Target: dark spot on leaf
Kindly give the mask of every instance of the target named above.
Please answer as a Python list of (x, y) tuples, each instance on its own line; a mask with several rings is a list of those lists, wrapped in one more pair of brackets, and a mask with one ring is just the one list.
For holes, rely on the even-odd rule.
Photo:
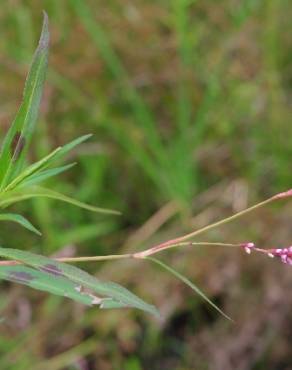
[(15, 150), (19, 140), (21, 136), (21, 133), (18, 131), (17, 131), (14, 136), (11, 143), (11, 150), (12, 154), (13, 154)]
[(21, 272), (13, 271), (9, 273), (9, 277), (12, 281), (19, 282), (29, 282), (35, 278), (31, 275), (32, 274), (25, 272)]
[(41, 269), (43, 271), (51, 274), (55, 276), (63, 276), (63, 274), (62, 270), (57, 267), (56, 265), (52, 264), (48, 264), (44, 265)]
[(25, 143), (25, 138), (21, 136), (21, 132), (17, 131), (15, 134), (11, 143), (11, 153), (13, 161), (17, 161), (24, 147)]

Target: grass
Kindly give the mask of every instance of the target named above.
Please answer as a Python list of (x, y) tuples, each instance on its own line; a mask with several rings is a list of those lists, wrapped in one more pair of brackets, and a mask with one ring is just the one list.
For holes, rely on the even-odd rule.
[[(109, 207), (122, 210), (123, 218), (108, 221), (101, 217), (43, 200), (33, 201), (33, 215), (29, 206), (19, 206), (43, 232), (43, 242), (19, 231), (18, 238), (12, 238), (9, 246), (17, 248), (19, 238), (27, 248), (33, 244), (35, 251), (48, 255), (66, 246), (76, 246), (89, 255), (127, 252), (127, 240), (139, 226), (159, 210), (158, 224), (164, 227), (153, 236), (150, 231), (136, 239), (138, 249), (166, 239), (193, 228), (191, 214), (199, 214), (194, 223), (218, 219), (218, 213), (229, 213), (230, 203), (225, 201), (221, 191), (207, 192), (223, 180), (228, 184), (239, 179), (254, 200), (287, 188), (291, 185), (290, 157), (291, 111), (287, 103), (291, 73), (291, 40), (286, 36), (291, 8), (288, 1), (276, 5), (271, 1), (264, 3), (253, 1), (238, 5), (225, 1), (221, 5), (214, 2), (139, 2), (128, 5), (115, 2), (98, 6), (93, 2), (72, 1), (68, 2), (48, 1), (41, 5), (35, 1), (3, 5), (1, 9), (0, 72), (6, 83), (0, 85), (2, 134), (16, 111), (24, 78), (38, 35), (42, 7), (49, 13), (53, 30), (49, 78), (33, 158), (43, 157), (51, 149), (87, 132), (95, 132), (92, 146), (83, 145), (72, 155), (80, 157), (80, 164), (58, 180), (48, 180), (58, 191), (74, 194), (85, 203), (102, 204), (104, 199)], [(195, 325), (189, 317), (189, 328), (183, 326), (183, 318), (190, 310), (206, 328), (211, 320), (197, 300), (155, 270), (156, 302), (164, 302), (167, 292), (173, 291), (175, 305), (161, 330), (139, 317), (134, 325), (135, 314), (123, 314), (123, 321), (117, 314), (106, 314), (101, 325), (100, 316), (90, 311), (69, 331), (71, 321), (77, 322), (80, 315), (57, 298), (43, 298), (30, 294), (40, 309), (33, 313), (32, 323), (24, 324), (25, 334), (14, 324), (2, 336), (0, 351), (4, 354), (3, 369), (31, 368), (38, 361), (44, 369), (46, 361), (55, 361), (55, 368), (79, 368), (71, 356), (80, 346), (88, 363), (93, 360), (95, 336), (108, 339), (108, 345), (103, 347), (95, 363), (101, 369), (116, 363), (145, 368), (151, 359), (151, 368), (168, 368), (167, 359), (172, 362), (174, 368), (189, 368), (193, 360), (191, 346), (185, 337), (196, 337), (191, 328)], [(219, 280), (224, 271), (217, 271), (220, 255), (210, 256), (203, 250), (191, 260), (183, 253), (175, 259), (170, 254), (169, 259), (190, 277), (202, 281), (209, 280), (206, 271), (214, 271)], [(152, 296), (148, 283), (141, 280), (138, 269), (121, 262), (119, 276), (115, 273), (116, 266), (101, 265), (99, 274), (137, 287), (137, 292)], [(6, 307), (19, 307), (25, 296), (14, 287), (8, 297), (1, 292), (2, 305), (13, 322), (19, 315)], [(254, 216), (243, 225), (246, 237), (253, 239), (260, 234), (267, 240), (269, 230)], [(278, 217), (267, 211), (259, 217), (273, 224), (280, 231), (269, 242), (289, 242), (278, 222)], [(235, 225), (231, 231), (222, 230), (219, 236), (227, 240), (243, 237), (242, 227)], [(236, 283), (229, 281), (230, 293), (225, 292), (224, 299), (229, 306), (237, 286), (241, 286), (241, 278), (234, 278)], [(1, 243), (14, 232), (15, 227), (3, 225)], [(181, 329), (188, 334), (183, 338), (172, 332), (178, 316)], [(141, 365), (132, 365), (126, 357), (129, 352), (141, 359)], [(267, 360), (257, 360), (272, 363), (277, 354), (272, 351)], [(114, 344), (118, 341), (125, 352), (116, 351)], [(216, 297), (216, 292), (207, 284), (209, 295)], [(224, 325), (219, 319), (214, 330), (218, 330)], [(206, 191), (211, 200), (207, 202), (201, 194)], [(249, 288), (243, 298), (247, 299), (253, 291)], [(56, 318), (62, 307), (64, 317)], [(197, 358), (199, 370), (204, 361)], [(145, 270), (145, 275), (154, 271), (150, 267)], [(65, 321), (66, 331), (59, 331)], [(201, 215), (203, 203), (207, 211)], [(218, 240), (218, 233), (210, 236)], [(24, 344), (29, 351), (23, 353)], [(176, 352), (179, 343), (182, 351)]]

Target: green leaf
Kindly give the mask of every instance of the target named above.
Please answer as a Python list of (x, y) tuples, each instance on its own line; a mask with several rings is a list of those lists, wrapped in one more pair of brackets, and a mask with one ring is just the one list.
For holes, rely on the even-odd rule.
[(71, 204), (94, 212), (106, 214), (114, 214), (118, 215), (120, 212), (113, 210), (101, 208), (89, 205), (62, 194), (43, 187), (35, 186), (29, 188), (23, 188), (12, 191), (7, 192), (0, 195), (0, 208), (4, 208), (14, 203), (24, 200), (36, 197), (42, 197), (54, 199), (69, 203)]
[(231, 321), (233, 321), (229, 316), (225, 314), (222, 310), (209, 299), (200, 289), (187, 278), (169, 266), (157, 259), (152, 257), (145, 257), (143, 258), (151, 261), (157, 264), (172, 274), (177, 278), (187, 285), (199, 295), (206, 301), (216, 310), (227, 319)]
[(56, 155), (60, 150), (62, 148), (58, 148), (51, 152), (51, 153), (40, 160), (36, 162), (29, 166), (16, 177), (4, 190), (5, 192), (11, 190), (12, 190), (22, 183), (23, 181), (27, 179), (31, 176), (37, 173), (46, 167), (51, 163), (51, 161)]
[(11, 213), (8, 213), (4, 214), (0, 214), (0, 221), (10, 221), (15, 222), (21, 225), (27, 229), (39, 235), (41, 235), (40, 231), (39, 231), (25, 218), (21, 215)]
[(35, 53), (27, 79), (25, 84), (22, 103), (18, 112), (4, 140), (0, 156), (0, 178), (1, 190), (5, 187), (10, 180), (19, 174), (23, 166), (25, 155), (27, 151), (35, 125), (38, 113), (47, 67), (49, 41), (48, 18), (45, 12), (41, 36), (38, 47)]
[(101, 309), (113, 309), (122, 308), (126, 308), (129, 307), (125, 304), (117, 301), (110, 298), (105, 298), (102, 302), (100, 306)]
[(88, 292), (83, 292), (79, 285), (69, 279), (59, 276), (53, 276), (45, 272), (39, 271), (27, 266), (19, 265), (12, 265), (10, 266), (0, 266), (0, 279), (1, 279), (29, 286), (29, 287), (56, 295), (62, 296), (86, 305), (99, 305), (101, 309), (123, 308), (127, 307), (123, 304), (118, 302), (111, 298), (100, 298)]
[(54, 176), (60, 173), (65, 171), (75, 165), (77, 163), (73, 163), (68, 165), (47, 170), (48, 171), (40, 171), (52, 164), (52, 162), (58, 159), (63, 156), (75, 147), (85, 141), (93, 135), (89, 134), (80, 137), (74, 140), (63, 146), (56, 149), (51, 153), (42, 159), (35, 163), (31, 165), (26, 169), (5, 188), (5, 191), (11, 190), (22, 184), (26, 186), (29, 185), (34, 185), (43, 181), (50, 177)]
[(0, 278), (5, 280), (18, 283), (23, 284), (35, 289), (45, 291), (57, 295), (70, 298), (71, 299), (86, 305), (91, 305), (95, 302), (100, 304), (103, 300), (96, 297), (87, 293), (82, 293), (79, 286), (75, 283), (66, 278), (59, 276), (53, 276), (46, 273), (47, 272), (38, 271), (30, 267), (25, 266), (21, 265), (14, 265), (10, 266), (0, 266)]
[(87, 140), (91, 137), (92, 137), (92, 134), (86, 134), (88, 135), (84, 135), (68, 143), (61, 147), (61, 148), (57, 155), (54, 159), (58, 159), (66, 154), (73, 149), (73, 148)]
[[(156, 308), (152, 305), (148, 304), (125, 288), (113, 282), (103, 282), (92, 276), (80, 269), (70, 265), (53, 260), (47, 257), (35, 254), (25, 251), (8, 248), (4, 248), (0, 247), (0, 256), (10, 259), (19, 261), (27, 265), (54, 276), (60, 276), (65, 277), (81, 286), (83, 288), (90, 289), (99, 295), (111, 298), (115, 301), (120, 304), (120, 307), (130, 307), (143, 310), (157, 316), (159, 314)], [(106, 303), (105, 308), (111, 305)]]
[[(89, 134), (80, 137), (67, 144), (62, 147), (59, 147), (45, 157), (29, 166), (23, 171), (11, 182), (7, 186), (4, 191), (12, 190), (27, 180), (30, 184), (40, 182), (47, 178), (55, 175), (59, 173), (64, 171), (72, 166), (72, 164), (67, 166), (60, 167), (53, 169), (47, 171), (40, 176), (40, 171), (51, 165), (54, 160), (58, 159), (74, 148), (76, 146), (83, 142), (93, 135)], [(33, 182), (29, 181), (34, 174), (35, 176)]]
[(23, 181), (21, 185), (25, 187), (35, 185), (46, 180), (51, 177), (55, 176), (61, 173), (66, 171), (76, 165), (76, 162), (67, 165), (50, 169), (43, 171), (37, 173), (32, 175)]
[(48, 171), (40, 171), (49, 166), (56, 160), (63, 156), (75, 147), (83, 142), (93, 135), (89, 134), (80, 137), (65, 145), (56, 149), (51, 153), (42, 159), (35, 163), (30, 166), (26, 169), (14, 180), (6, 187), (5, 191), (11, 190), (24, 182), (26, 183), (23, 185), (32, 185), (41, 182), (50, 177), (58, 174), (65, 171), (75, 165), (77, 163), (73, 163), (68, 165), (47, 170)]

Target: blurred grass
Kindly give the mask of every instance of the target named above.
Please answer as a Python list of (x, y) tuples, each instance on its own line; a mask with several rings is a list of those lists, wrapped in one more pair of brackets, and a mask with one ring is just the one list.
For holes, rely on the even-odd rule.
[[(83, 134), (94, 133), (94, 138), (73, 153), (80, 164), (54, 184), (54, 188), (73, 194), (80, 200), (123, 211), (123, 216), (119, 218), (97, 216), (50, 201), (39, 201), (23, 205), (23, 211), (32, 213), (33, 223), (41, 227), (44, 237), (39, 239), (9, 225), (5, 226), (0, 237), (2, 246), (31, 248), (46, 254), (76, 250), (78, 255), (115, 253), (166, 239), (238, 209), (253, 201), (291, 187), (292, 128), (291, 123), (292, 40), (289, 29), (292, 10), (290, 2), (225, 0), (221, 1), (116, 1), (104, 2), (73, 0), (58, 1), (4, 1), (0, 10), (0, 61), (1, 135), (6, 130), (19, 104), (24, 79), (39, 33), (42, 9), (48, 11), (52, 36), (48, 81), (32, 157), (40, 157), (56, 146)], [(207, 330), (207, 336), (227, 334), (229, 326), (207, 309), (201, 301), (168, 277), (145, 265), (136, 267), (126, 263), (102, 264), (97, 273), (134, 287), (161, 306), (166, 321), (156, 324), (136, 313), (119, 311), (109, 313), (93, 310), (86, 311), (69, 302), (4, 285), (1, 290), (1, 316), (8, 317), (2, 325), (0, 341), (1, 369), (45, 368), (56, 369), (188, 369), (194, 365), (194, 348), (197, 369), (222, 369), (214, 348), (209, 348), (211, 356), (194, 343), (206, 343), (200, 331)], [(236, 308), (236, 302), (267, 296), (253, 289), (253, 283), (247, 284), (242, 274), (258, 272), (257, 264), (246, 267), (237, 255), (219, 251), (198, 251), (192, 260), (189, 250), (169, 257), (178, 268), (206, 286), (216, 303), (225, 305), (241, 321), (248, 321), (248, 307)], [(263, 243), (291, 243), (288, 208), (279, 215), (270, 210), (212, 234), (210, 238), (239, 242), (253, 237)], [(274, 369), (278, 356), (277, 351), (268, 354), (264, 350), (248, 368)], [(265, 280), (271, 265), (264, 262), (258, 289), (265, 291)], [(290, 357), (283, 353), (282, 360), (288, 366), (292, 366)], [(87, 268), (96, 271), (98, 267), (91, 265)], [(280, 274), (275, 266), (274, 274)]]

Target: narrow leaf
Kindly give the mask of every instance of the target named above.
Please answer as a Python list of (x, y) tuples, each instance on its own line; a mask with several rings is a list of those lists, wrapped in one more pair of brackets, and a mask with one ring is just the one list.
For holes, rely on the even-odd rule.
[(55, 158), (56, 159), (58, 159), (66, 154), (73, 149), (78, 145), (79, 145), (90, 138), (93, 135), (91, 134), (86, 134), (88, 135), (84, 135), (68, 143), (61, 147), (61, 149)]
[(89, 205), (62, 194), (43, 187), (35, 186), (29, 188), (23, 188), (1, 194), (0, 199), (0, 208), (4, 208), (14, 203), (24, 200), (36, 197), (44, 197), (59, 200), (94, 212), (106, 214), (116, 214), (116, 215), (120, 214), (118, 211), (107, 209), (97, 207)]
[(39, 172), (30, 176), (22, 182), (21, 186), (25, 187), (35, 185), (44, 181), (51, 177), (55, 176), (61, 173), (66, 171), (76, 165), (76, 162), (63, 166), (54, 168)]
[(44, 256), (31, 253), (26, 251), (0, 247), (0, 256), (10, 259), (17, 260), (27, 265), (52, 275), (53, 276), (60, 276), (65, 277), (73, 281), (82, 287), (90, 289), (99, 295), (111, 298), (115, 301), (119, 302), (121, 307), (131, 307), (143, 310), (157, 316), (159, 314), (157, 310), (154, 306), (148, 304), (125, 288), (113, 282), (103, 282), (92, 276), (86, 272), (74, 266), (56, 261)]
[(110, 298), (105, 298), (100, 305), (100, 308), (103, 309), (113, 309), (122, 308), (126, 308), (129, 307), (125, 304), (117, 301)]
[[(45, 157), (33, 164), (28, 167), (13, 180), (4, 190), (5, 191), (12, 190), (27, 180), (27, 182), (31, 185), (34, 183), (38, 183), (44, 180), (49, 177), (53, 176), (70, 168), (73, 164), (66, 166), (60, 167), (43, 172), (40, 176), (40, 171), (51, 165), (54, 160), (58, 159), (74, 148), (76, 146), (83, 142), (93, 135), (89, 134), (80, 137), (67, 144), (62, 147), (56, 148), (53, 152), (49, 154)], [(34, 174), (36, 175), (32, 181), (29, 181)]]
[(49, 38), (48, 21), (49, 20), (45, 12), (41, 36), (38, 47), (35, 53), (27, 79), (25, 84), (22, 103), (18, 112), (4, 140), (0, 156), (0, 179), (1, 189), (3, 189), (11, 179), (18, 175), (22, 168), (25, 155), (27, 151), (35, 125), (38, 113), (47, 67)]
[[(14, 180), (7, 186), (5, 190), (11, 190), (17, 186), (25, 181), (25, 185), (32, 185), (40, 182), (52, 176), (54, 176), (72, 167), (75, 163), (41, 172), (40, 171), (52, 164), (56, 160), (63, 156), (75, 147), (85, 141), (93, 135), (89, 134), (80, 137), (65, 145), (56, 149), (51, 153), (42, 159), (35, 163), (30, 166), (25, 170)], [(35, 174), (35, 176), (31, 176)]]
[(231, 321), (233, 321), (229, 316), (225, 314), (222, 310), (209, 299), (200, 289), (187, 278), (169, 266), (157, 259), (152, 257), (145, 257), (143, 258), (151, 261), (157, 264), (172, 274), (177, 278), (187, 285), (199, 295), (206, 301), (216, 310), (227, 319)]
[(15, 222), (21, 225), (27, 229), (39, 235), (41, 235), (40, 231), (35, 228), (28, 220), (21, 215), (11, 213), (8, 213), (4, 214), (0, 214), (0, 221), (10, 221)]
[(4, 190), (5, 191), (12, 190), (15, 188), (25, 180), (27, 179), (34, 174), (38, 173), (40, 171), (45, 168), (50, 164), (52, 160), (60, 150), (62, 148), (57, 148), (51, 153), (35, 163), (29, 166), (16, 177)]
[[(68, 279), (61, 276), (53, 276), (41, 271), (38, 271), (30, 267), (19, 265), (12, 266), (0, 266), (0, 278), (5, 280), (22, 284), (29, 286), (35, 289), (45, 291), (57, 295), (70, 298), (71, 299), (86, 305), (91, 305), (95, 302), (98, 302), (98, 298), (86, 293), (81, 293), (78, 285)], [(102, 302), (101, 298), (99, 302)]]

